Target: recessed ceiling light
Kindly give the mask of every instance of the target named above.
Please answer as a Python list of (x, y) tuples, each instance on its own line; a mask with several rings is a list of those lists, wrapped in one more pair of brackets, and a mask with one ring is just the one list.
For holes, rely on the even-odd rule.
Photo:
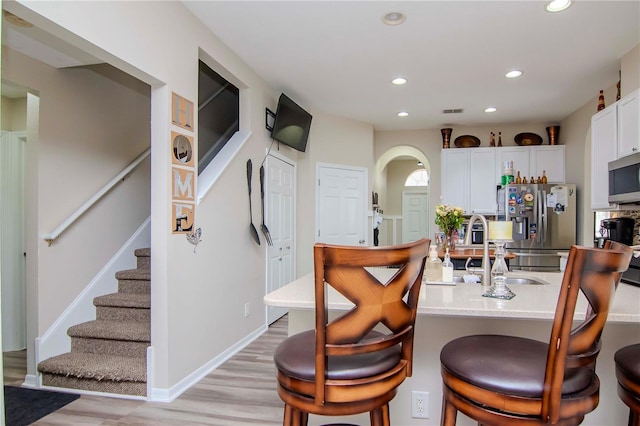
[(571, 0), (554, 0), (550, 2), (546, 5), (546, 10), (550, 12), (559, 12), (564, 10), (568, 8), (571, 4)]
[(493, 107), (487, 107), (484, 111), (484, 112), (489, 113), (496, 112), (497, 110), (497, 108)]
[(397, 77), (393, 79), (392, 82), (395, 85), (403, 85), (407, 83), (407, 79), (403, 77)]
[(393, 26), (401, 24), (406, 20), (406, 17), (404, 13), (397, 11), (399, 12), (390, 12), (385, 14), (382, 19), (385, 24)]
[(397, 115), (399, 117), (405, 117), (409, 115), (409, 113), (405, 111), (400, 111), (402, 112), (398, 112)]
[(510, 78), (516, 78), (521, 76), (522, 75), (522, 71), (518, 70), (511, 70), (505, 74), (505, 77)]

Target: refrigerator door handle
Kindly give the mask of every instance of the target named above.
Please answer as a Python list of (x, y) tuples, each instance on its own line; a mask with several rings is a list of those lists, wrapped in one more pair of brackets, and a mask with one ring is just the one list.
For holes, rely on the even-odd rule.
[(546, 211), (546, 192), (547, 191), (543, 190), (541, 192), (542, 196), (541, 201), (539, 204), (539, 212), (542, 224), (542, 237), (541, 239), (543, 243), (546, 242), (548, 229), (547, 228), (548, 222), (547, 224)]

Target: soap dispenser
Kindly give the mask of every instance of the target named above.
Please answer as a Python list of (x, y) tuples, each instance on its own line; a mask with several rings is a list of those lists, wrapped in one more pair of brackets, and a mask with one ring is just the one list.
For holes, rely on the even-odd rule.
[(454, 270), (453, 264), (450, 259), (449, 249), (447, 247), (444, 259), (442, 263), (442, 282), (449, 283), (453, 283), (453, 268)]
[(438, 256), (437, 247), (432, 245), (430, 248), (429, 258), (427, 259), (426, 266), (426, 270), (425, 277), (427, 281), (442, 281), (442, 262)]

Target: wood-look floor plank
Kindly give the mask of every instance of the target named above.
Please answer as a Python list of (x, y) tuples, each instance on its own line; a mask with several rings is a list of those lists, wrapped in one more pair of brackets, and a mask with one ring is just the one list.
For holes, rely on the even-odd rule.
[[(100, 425), (104, 426), (127, 425), (149, 425), (162, 426), (185, 425), (217, 425), (221, 426), (254, 425), (282, 425), (283, 405), (277, 394), (273, 354), (276, 347), (287, 335), (287, 317), (285, 316), (270, 326), (267, 332), (250, 344), (171, 403), (163, 403), (128, 400), (86, 395), (33, 424), (43, 426), (66, 425)], [(23, 381), (27, 364), (21, 373), (11, 370), (13, 377), (20, 377)]]

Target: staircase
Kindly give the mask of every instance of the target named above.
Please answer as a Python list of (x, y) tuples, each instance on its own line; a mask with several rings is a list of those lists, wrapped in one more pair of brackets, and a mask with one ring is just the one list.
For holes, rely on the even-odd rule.
[(116, 272), (115, 276), (118, 281), (118, 292), (94, 298), (94, 304), (96, 308), (96, 320), (90, 321), (70, 327), (67, 332), (71, 339), (71, 352), (52, 357), (39, 363), (38, 370), (42, 375), (42, 384), (48, 386), (136, 396), (147, 396), (146, 377), (146, 351), (150, 343), (150, 249), (138, 249), (134, 251), (137, 259), (137, 269)]

